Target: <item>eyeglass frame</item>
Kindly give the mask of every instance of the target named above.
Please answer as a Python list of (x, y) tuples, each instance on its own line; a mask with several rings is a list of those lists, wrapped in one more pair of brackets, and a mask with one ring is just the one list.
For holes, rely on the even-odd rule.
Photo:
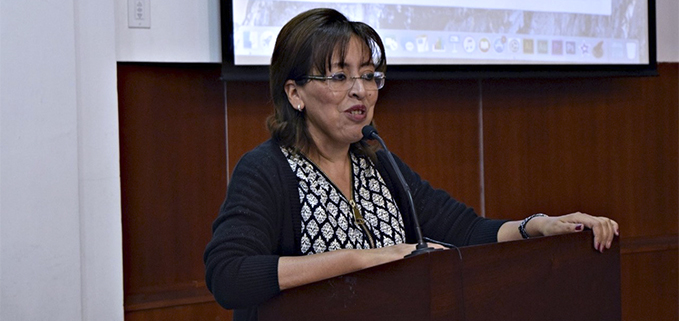
[[(307, 75), (300, 78), (300, 80), (306, 80), (333, 81), (335, 76), (339, 74), (343, 74), (348, 78), (342, 81), (346, 81), (350, 79), (353, 80), (352, 85), (346, 89), (338, 90), (334, 90), (332, 91), (340, 92), (344, 90), (350, 90), (355, 84), (357, 79), (361, 79), (364, 81), (372, 81), (366, 78), (366, 76), (372, 74), (374, 78), (371, 80), (376, 83), (377, 87), (375, 91), (377, 91), (383, 88), (385, 84), (386, 80), (386, 76), (383, 72), (377, 71), (371, 72), (365, 73), (360, 76), (346, 76), (346, 73), (340, 72), (334, 73), (328, 76), (316, 75)], [(377, 79), (382, 79), (381, 84), (377, 84)], [(331, 85), (328, 83), (329, 89)]]

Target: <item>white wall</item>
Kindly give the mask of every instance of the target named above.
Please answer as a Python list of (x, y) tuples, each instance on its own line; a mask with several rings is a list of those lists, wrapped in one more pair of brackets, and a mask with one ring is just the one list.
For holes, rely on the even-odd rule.
[(115, 47), (115, 14), (113, 2), (104, 0), (15, 1), (1, 0), (0, 5), (0, 279), (0, 320), (123, 320), (122, 256)]
[(658, 62), (679, 62), (679, 1), (675, 0), (656, 0), (657, 24), (657, 36)]
[(147, 29), (140, 29), (128, 28), (128, 0), (115, 0), (116, 10), (117, 61), (144, 62), (221, 62), (221, 48), (219, 0), (150, 0), (150, 15), (151, 27)]
[[(221, 62), (221, 56), (219, 14), (219, 0), (194, 1), (188, 0), (149, 0), (151, 5), (151, 29), (129, 29), (127, 21), (127, 0), (116, 0), (116, 14), (117, 56), (119, 61), (156, 62)], [(658, 62), (679, 62), (679, 0), (656, 0), (657, 13), (658, 45)]]

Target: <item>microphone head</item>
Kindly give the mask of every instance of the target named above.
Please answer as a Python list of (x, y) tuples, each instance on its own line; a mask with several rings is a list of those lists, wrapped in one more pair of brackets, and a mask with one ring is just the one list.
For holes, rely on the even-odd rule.
[(374, 139), (373, 135), (374, 136), (377, 136), (377, 132), (375, 128), (374, 127), (370, 125), (367, 125), (362, 128), (363, 139)]

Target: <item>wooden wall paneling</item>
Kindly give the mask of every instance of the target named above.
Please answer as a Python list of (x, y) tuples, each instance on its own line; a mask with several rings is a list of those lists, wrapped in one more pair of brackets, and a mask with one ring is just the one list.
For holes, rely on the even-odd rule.
[(148, 309), (137, 311), (127, 312), (125, 318), (126, 321), (177, 321), (181, 320), (192, 321), (232, 321), (232, 311), (224, 309), (215, 302), (204, 302), (195, 304), (174, 306), (156, 309)]
[(668, 321), (679, 320), (679, 311), (678, 305), (679, 299), (677, 287), (679, 283), (677, 269), (679, 265), (677, 258), (678, 254), (676, 246), (672, 249), (657, 251), (645, 251), (626, 254), (621, 257), (621, 268), (622, 297), (623, 321), (650, 320), (664, 320)]
[(492, 80), (483, 82), (484, 148), (486, 207), (489, 216), (519, 219), (535, 212), (558, 214), (579, 210), (612, 217), (621, 224), (623, 320), (677, 320), (677, 258), (679, 162), (678, 158), (679, 64), (659, 64), (660, 77), (628, 78)]
[(474, 80), (387, 80), (385, 88), (381, 90), (374, 117), (376, 127), (390, 150), (401, 158), (424, 179), (430, 182), (434, 187), (446, 190), (455, 198), (480, 211), (481, 203), (479, 152), (479, 97), (478, 82)]
[(273, 105), (270, 98), (269, 82), (233, 82), (226, 82), (228, 142), (227, 141), (228, 150), (229, 174), (232, 172), (237, 162), (243, 154), (270, 138), (270, 134), (266, 128), (266, 118), (273, 113)]
[(210, 227), (223, 200), (226, 186), (225, 127), (223, 85), (220, 79), (220, 65), (145, 64), (118, 63), (118, 91), (119, 103), (124, 280), (125, 307), (127, 312), (214, 301), (205, 286), (202, 253), (211, 235)]
[(560, 214), (578, 210), (611, 217), (620, 223), (623, 237), (677, 234), (678, 193), (677, 80), (677, 64), (661, 65), (660, 77), (626, 78), (497, 80), (484, 82), (484, 133), (486, 206), (489, 215), (517, 219), (536, 212)]

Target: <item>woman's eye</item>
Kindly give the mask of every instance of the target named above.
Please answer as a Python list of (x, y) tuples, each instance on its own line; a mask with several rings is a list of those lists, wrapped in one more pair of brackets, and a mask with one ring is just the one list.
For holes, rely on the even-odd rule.
[(332, 81), (345, 81), (347, 78), (345, 74), (341, 73), (337, 73), (330, 76)]
[(361, 76), (362, 79), (369, 81), (374, 80), (375, 76), (375, 74), (373, 73), (366, 73)]

